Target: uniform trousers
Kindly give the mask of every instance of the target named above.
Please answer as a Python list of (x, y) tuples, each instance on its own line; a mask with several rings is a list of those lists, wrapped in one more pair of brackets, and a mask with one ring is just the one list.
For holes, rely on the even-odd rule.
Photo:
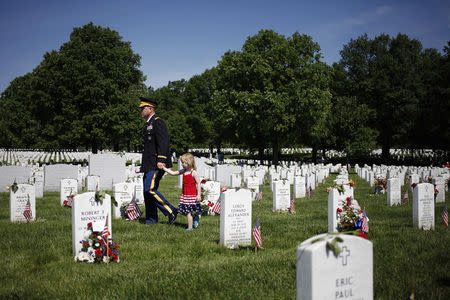
[(157, 170), (152, 170), (145, 173), (143, 178), (144, 188), (144, 196), (146, 215), (146, 223), (158, 223), (158, 217), (157, 208), (166, 216), (173, 214), (176, 210), (164, 197), (158, 190), (159, 183), (165, 172), (159, 169)]

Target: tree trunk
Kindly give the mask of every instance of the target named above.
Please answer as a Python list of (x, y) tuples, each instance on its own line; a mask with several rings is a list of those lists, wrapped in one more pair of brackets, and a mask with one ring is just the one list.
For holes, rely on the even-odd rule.
[(274, 165), (278, 165), (279, 161), (279, 152), (278, 150), (279, 146), (278, 135), (275, 135), (272, 146), (273, 151), (273, 155), (272, 164)]
[(263, 165), (264, 155), (264, 147), (258, 147), (258, 158), (260, 162), (261, 165)]
[(94, 141), (91, 146), (92, 146), (92, 152), (93, 154), (97, 154), (98, 152), (98, 146), (96, 142)]
[(312, 148), (312, 162), (315, 163), (316, 163), (317, 155), (317, 148), (318, 147), (314, 146)]

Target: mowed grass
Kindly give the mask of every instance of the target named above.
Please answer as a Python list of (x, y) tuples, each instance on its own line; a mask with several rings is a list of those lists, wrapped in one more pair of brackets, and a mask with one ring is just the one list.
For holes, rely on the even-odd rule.
[[(30, 224), (18, 223), (14, 224), (9, 222), (9, 193), (0, 193), (0, 298), (59, 299), (139, 299), (296, 299), (296, 248), (301, 242), (310, 237), (327, 231), (327, 187), (331, 186), (336, 174), (332, 174), (325, 183), (317, 187), (312, 198), (296, 199), (296, 215), (272, 213), (272, 194), (268, 185), (263, 186), (263, 200), (253, 202), (252, 225), (259, 212), (262, 230), (263, 250), (254, 251), (254, 246), (231, 250), (219, 246), (220, 224), (218, 216), (202, 216), (200, 226), (192, 232), (185, 232), (187, 217), (179, 216), (174, 226), (168, 226), (166, 217), (160, 214), (160, 224), (148, 226), (136, 221), (131, 222), (120, 219), (113, 219), (113, 234), (120, 247), (120, 264), (99, 264), (75, 263), (72, 256), (71, 209), (59, 206), (59, 193), (45, 193), (44, 197), (36, 200), (37, 221)], [(374, 299), (407, 299), (413, 290), (417, 299), (450, 299), (450, 234), (443, 224), (441, 217), (444, 205), (440, 203), (435, 205), (436, 230), (432, 231), (420, 230), (412, 227), (412, 193), (406, 206), (387, 207), (385, 195), (371, 195), (374, 189), (352, 172), (350, 177), (356, 180), (355, 197), (361, 205), (365, 205), (370, 221), (370, 239), (373, 243), (374, 253)], [(180, 194), (176, 177), (167, 176), (160, 182), (160, 190), (173, 205), (177, 206)]]

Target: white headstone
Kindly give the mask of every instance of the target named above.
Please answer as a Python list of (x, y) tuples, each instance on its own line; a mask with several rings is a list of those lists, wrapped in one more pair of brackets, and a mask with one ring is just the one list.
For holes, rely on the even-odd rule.
[(41, 198), (43, 197), (44, 185), (44, 175), (43, 171), (36, 171), (34, 174), (34, 178), (35, 194), (36, 198)]
[(101, 177), (101, 180), (99, 184), (99, 190), (112, 190), (113, 183), (118, 183), (126, 181), (126, 161), (125, 157), (115, 154), (90, 154), (89, 157), (89, 175), (96, 175)]
[(78, 167), (74, 165), (56, 164), (58, 165), (46, 165), (44, 168), (44, 191), (60, 191), (60, 183), (61, 179), (68, 178), (78, 178)]
[(422, 183), (416, 185), (413, 190), (413, 226), (417, 228), (424, 229), (434, 229), (435, 225), (435, 220), (434, 197), (434, 186), (429, 183)]
[(64, 200), (66, 200), (69, 195), (73, 193), (77, 193), (78, 189), (78, 183), (77, 179), (73, 179), (67, 178), (65, 179), (61, 179), (60, 182), (60, 205), (63, 206), (64, 204)]
[(121, 218), (121, 214), (120, 209), (123, 204), (127, 202), (131, 202), (133, 198), (135, 191), (135, 187), (133, 183), (130, 183), (125, 182), (121, 183), (118, 183), (113, 185), (113, 187), (114, 197), (118, 205), (113, 207), (113, 214), (114, 218)]
[(251, 222), (252, 218), (252, 202), (250, 190), (244, 189), (239, 189), (238, 191), (231, 189), (221, 193), (220, 235), (220, 244), (230, 248), (236, 248), (239, 246), (246, 246), (251, 245), (251, 234), (252, 226)]
[[(356, 236), (343, 234), (337, 235), (332, 235), (322, 234), (311, 238), (301, 243), (297, 250), (297, 273), (296, 277), (297, 287), (297, 300), (310, 299), (373, 299), (373, 247), (370, 241)], [(341, 250), (338, 256), (326, 246), (327, 242), (331, 242), (336, 237), (342, 238), (343, 242), (337, 243)]]
[(338, 232), (338, 230), (337, 209), (339, 208), (343, 209), (341, 204), (347, 197), (348, 196), (344, 193), (340, 193), (336, 188), (332, 188), (329, 192), (328, 197), (328, 232)]
[(232, 188), (236, 188), (240, 187), (242, 182), (242, 178), (240, 173), (234, 173), (230, 175), (230, 179), (231, 185)]
[(410, 177), (410, 181), (409, 183), (411, 191), (413, 191), (413, 187), (411, 186), (413, 183), (418, 184), (420, 179), (419, 180), (419, 175), (415, 174), (412, 174)]
[(394, 177), (387, 180), (387, 204), (391, 206), (401, 204), (401, 189), (400, 180)]
[[(144, 204), (144, 200), (143, 183), (143, 177), (141, 176), (137, 176), (139, 177), (135, 177), (133, 183), (134, 183), (135, 197), (136, 203), (140, 204)], [(177, 177), (181, 177), (183, 176), (179, 176)]]
[(255, 176), (250, 176), (246, 178), (246, 184), (248, 189), (250, 189), (257, 190), (259, 187), (259, 178)]
[(100, 177), (96, 175), (88, 175), (86, 178), (86, 190), (88, 191), (92, 191), (101, 190), (100, 185)]
[[(205, 203), (203, 204), (208, 204), (209, 201), (212, 205), (213, 205), (219, 200), (220, 196), (220, 182), (212, 181), (210, 180), (203, 184), (203, 188), (207, 194), (205, 198)], [(210, 214), (212, 212), (212, 208), (213, 206), (209, 206), (209, 210)]]
[(26, 222), (26, 219), (23, 213), (24, 213), (28, 200), (30, 201), (30, 207), (32, 216), (31, 221), (36, 220), (36, 211), (35, 190), (35, 186), (28, 184), (18, 184), (18, 188), (16, 192), (10, 189), (10, 222)]
[(273, 210), (286, 210), (290, 208), (290, 185), (288, 180), (276, 180), (278, 181), (274, 181), (273, 196)]
[(435, 187), (438, 192), (438, 193), (436, 196), (435, 201), (436, 203), (445, 202), (445, 181), (444, 177), (433, 177), (432, 181), (434, 185), (436, 185)]
[(105, 225), (107, 216), (108, 216), (108, 229), (112, 236), (111, 218), (111, 196), (106, 193), (103, 202), (95, 202), (95, 192), (87, 192), (82, 194), (77, 194), (74, 198), (72, 206), (72, 233), (73, 255), (76, 256), (82, 248), (80, 241), (85, 239), (88, 223), (92, 222), (94, 231), (102, 231)]
[(2, 192), (5, 192), (4, 187), (12, 185), (15, 180), (17, 184), (23, 183), (29, 183), (30, 177), (31, 179), (32, 173), (31, 168), (27, 167), (11, 166), (4, 166), (0, 167), (0, 186), (2, 190)]
[(294, 197), (297, 198), (302, 198), (306, 196), (305, 179), (305, 177), (301, 176), (294, 176), (294, 184), (293, 188), (294, 192)]

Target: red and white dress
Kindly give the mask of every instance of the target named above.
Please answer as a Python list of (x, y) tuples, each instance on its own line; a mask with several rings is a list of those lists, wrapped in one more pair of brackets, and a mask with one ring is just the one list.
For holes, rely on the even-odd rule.
[(182, 193), (180, 198), (180, 202), (178, 208), (178, 212), (179, 212), (185, 215), (189, 213), (195, 212), (199, 213), (204, 212), (202, 208), (201, 203), (196, 201), (197, 197), (197, 192), (196, 183), (194, 177), (192, 176), (192, 172), (188, 173), (190, 174), (183, 173), (183, 182)]

